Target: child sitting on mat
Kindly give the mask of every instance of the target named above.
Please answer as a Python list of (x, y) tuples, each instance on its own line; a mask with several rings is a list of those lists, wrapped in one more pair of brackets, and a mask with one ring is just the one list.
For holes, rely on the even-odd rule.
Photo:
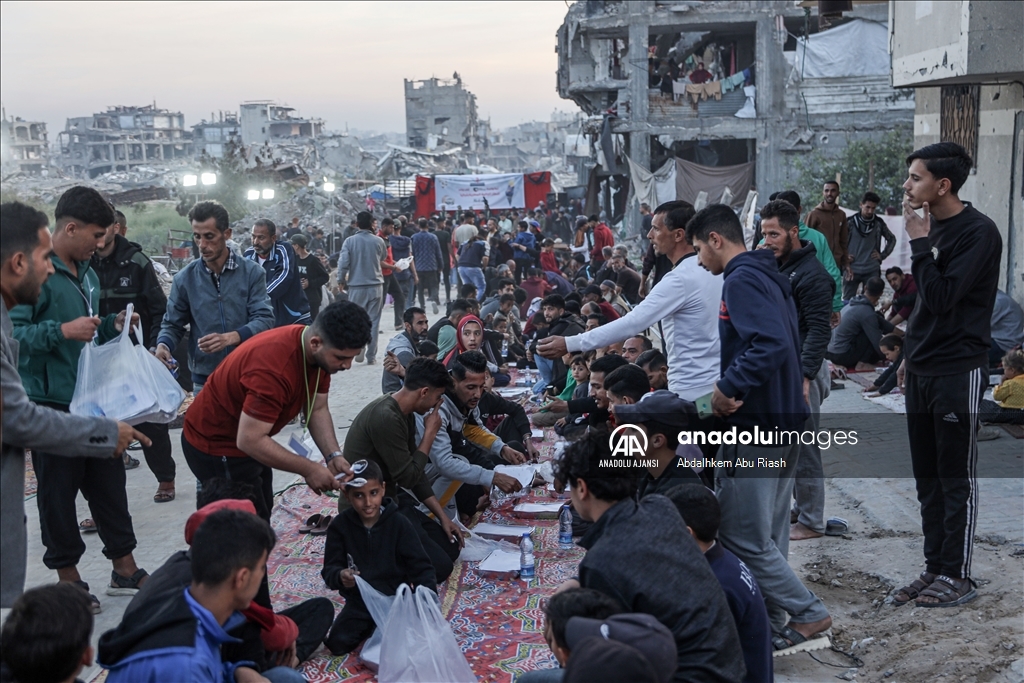
[(1003, 369), (1003, 381), (993, 390), (993, 396), (998, 402), (982, 399), (979, 411), (979, 418), (981, 422), (1024, 425), (1024, 351), (1018, 348), (1008, 352), (1002, 359)]
[(339, 591), (346, 601), (324, 642), (333, 655), (340, 656), (352, 651), (362, 641), (372, 635), (375, 625), (355, 582), (355, 576), (359, 575), (378, 591), (393, 596), (401, 584), (422, 585), (436, 591), (436, 580), (434, 568), (410, 521), (398, 511), (398, 502), (384, 497), (385, 483), (379, 466), (374, 461), (361, 461), (352, 465), (364, 465), (355, 478), (345, 484), (344, 494), (350, 506), (336, 517), (328, 527), (322, 577), (329, 588)]

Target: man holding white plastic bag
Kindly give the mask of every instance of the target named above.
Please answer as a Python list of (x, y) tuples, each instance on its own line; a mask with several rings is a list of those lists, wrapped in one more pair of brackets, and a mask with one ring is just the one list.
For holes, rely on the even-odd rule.
[[(56, 224), (51, 259), (55, 272), (44, 284), (35, 305), (19, 305), (9, 312), (20, 347), (19, 371), (28, 397), (39, 405), (66, 412), (75, 391), (79, 357), (86, 343), (108, 341), (124, 328), (124, 312), (97, 318), (100, 293), (98, 278), (90, 266), (91, 255), (102, 245), (107, 228), (115, 221), (114, 209), (95, 189), (77, 186), (62, 194), (55, 211)], [(148, 574), (137, 566), (132, 554), (137, 544), (128, 507), (123, 463), (119, 459), (79, 458), (34, 450), (32, 456), (38, 483), (37, 503), (45, 551), (43, 561), (48, 568), (56, 570), (61, 581), (73, 582), (87, 588), (76, 567), (85, 549), (77, 522), (76, 499), (79, 490), (88, 501), (107, 558), (112, 561), (113, 569), (107, 595), (134, 595)], [(92, 595), (93, 609), (99, 611), (99, 601)]]

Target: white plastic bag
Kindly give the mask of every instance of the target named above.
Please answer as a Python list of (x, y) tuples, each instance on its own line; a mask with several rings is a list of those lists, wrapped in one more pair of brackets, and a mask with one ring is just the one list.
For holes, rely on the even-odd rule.
[(186, 396), (184, 391), (164, 364), (160, 361), (142, 345), (143, 335), (141, 326), (136, 325), (133, 330), (140, 344), (133, 347), (143, 367), (147, 369), (151, 375), (157, 399), (157, 410), (145, 418), (145, 422), (161, 423), (166, 424), (176, 419), (178, 411)]
[(151, 414), (159, 410), (158, 390), (151, 373), (141, 361), (129, 336), (133, 307), (130, 303), (127, 308), (126, 323), (122, 332), (118, 337), (102, 345), (86, 344), (79, 357), (76, 386), (69, 409), (72, 414), (88, 416), (104, 416), (134, 425), (145, 422)]
[(377, 672), (380, 664), (381, 646), (382, 637), (395, 596), (388, 596), (376, 590), (366, 581), (356, 574), (355, 580), (361, 596), (377, 627), (371, 636), (364, 644), (360, 652), (359, 659), (373, 671)]
[(378, 683), (433, 683), (439, 681), (454, 683), (471, 683), (477, 681), (449, 626), (442, 616), (436, 593), (422, 586), (418, 587), (415, 593), (404, 583), (399, 587), (383, 633), (380, 668), (378, 674)]

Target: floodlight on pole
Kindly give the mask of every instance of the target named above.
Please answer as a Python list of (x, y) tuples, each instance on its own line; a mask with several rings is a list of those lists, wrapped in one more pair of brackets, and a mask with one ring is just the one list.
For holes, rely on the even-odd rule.
[(247, 200), (256, 200), (260, 199), (260, 190), (248, 190), (247, 195)]
[(262, 199), (274, 199), (274, 189), (262, 189)]
[(334, 184), (329, 182), (325, 182), (323, 185), (323, 190), (328, 193), (331, 193), (335, 191), (335, 186)]
[(203, 185), (207, 186), (216, 184), (217, 178), (215, 173), (201, 173), (201, 181)]
[(192, 187), (197, 185), (198, 180), (198, 176), (194, 174), (187, 174), (183, 176), (183, 185), (186, 187)]

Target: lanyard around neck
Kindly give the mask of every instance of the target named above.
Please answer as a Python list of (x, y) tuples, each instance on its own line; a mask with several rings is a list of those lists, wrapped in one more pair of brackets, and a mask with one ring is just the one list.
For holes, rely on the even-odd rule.
[(300, 348), (302, 352), (303, 362), (303, 374), (305, 385), (306, 409), (305, 416), (306, 430), (308, 427), (309, 420), (316, 394), (318, 390), (321, 372), (318, 366), (316, 380), (314, 386), (314, 391), (311, 396), (309, 389), (308, 374), (305, 350), (305, 335), (310, 327), (306, 326), (300, 336)]

